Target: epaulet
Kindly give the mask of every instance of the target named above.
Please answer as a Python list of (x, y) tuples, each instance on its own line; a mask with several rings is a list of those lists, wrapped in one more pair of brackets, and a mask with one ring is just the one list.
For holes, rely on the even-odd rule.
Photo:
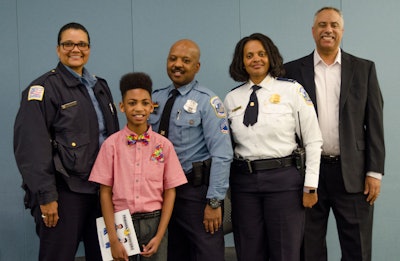
[(206, 94), (211, 97), (216, 95), (209, 89), (203, 86), (199, 85), (198, 85), (194, 87), (194, 90), (198, 90), (196, 91)]
[(285, 81), (294, 83), (298, 82), (296, 80), (282, 77), (277, 77), (276, 80), (283, 81)]
[(33, 81), (32, 80), (31, 85), (44, 85), (44, 84), (48, 78), (52, 76), (57, 75), (57, 73), (56, 69), (53, 69), (45, 73)]
[(55, 67), (54, 69), (52, 69), (43, 75), (45, 77), (52, 76), (58, 74), (57, 70), (56, 69)]
[(243, 83), (242, 83), (239, 85), (230, 90), (231, 91), (232, 91), (244, 85), (245, 84), (247, 83), (245, 82)]
[(158, 92), (162, 90), (164, 90), (170, 87), (168, 86), (164, 87), (158, 89), (154, 89), (153, 92), (154, 93)]
[(94, 75), (92, 76), (98, 80), (105, 82), (107, 81), (103, 78), (96, 75)]

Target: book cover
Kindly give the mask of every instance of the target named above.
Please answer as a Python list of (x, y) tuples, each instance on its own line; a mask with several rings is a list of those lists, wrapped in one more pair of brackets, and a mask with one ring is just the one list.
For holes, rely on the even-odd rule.
[[(115, 213), (114, 217), (115, 221), (115, 228), (117, 232), (117, 235), (120, 241), (124, 246), (129, 256), (139, 254), (140, 250), (137, 238), (131, 217), (130, 213), (128, 209), (126, 209)], [(96, 219), (97, 230), (100, 247), (103, 261), (111, 261), (113, 260), (111, 252), (111, 248), (106, 227), (104, 221), (103, 217), (101, 217)]]

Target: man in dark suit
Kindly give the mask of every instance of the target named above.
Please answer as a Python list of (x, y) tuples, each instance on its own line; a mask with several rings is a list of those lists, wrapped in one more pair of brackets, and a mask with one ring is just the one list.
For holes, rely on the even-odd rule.
[(342, 253), (342, 261), (371, 260), (372, 231), (373, 217), (373, 205), (380, 193), (381, 179), (384, 172), (384, 165), (385, 153), (383, 127), (383, 101), (376, 74), (374, 63), (346, 53), (340, 49), (340, 44), (343, 33), (343, 17), (340, 10), (330, 7), (325, 7), (316, 12), (312, 29), (313, 36), (316, 44), (316, 49), (312, 54), (285, 64), (286, 77), (295, 79), (303, 85), (314, 103), (318, 116), (324, 143), (323, 147), (320, 170), (320, 177), (318, 191), (318, 203), (311, 209), (307, 209), (304, 242), (304, 260), (327, 260), (326, 235), (329, 212), (331, 207), (335, 216)]

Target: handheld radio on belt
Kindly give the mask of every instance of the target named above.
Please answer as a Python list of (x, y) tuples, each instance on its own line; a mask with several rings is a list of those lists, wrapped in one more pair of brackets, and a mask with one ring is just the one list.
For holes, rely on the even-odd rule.
[(298, 142), (298, 146), (293, 152), (293, 156), (295, 160), (296, 166), (296, 167), (303, 178), (305, 175), (305, 171), (306, 167), (305, 164), (306, 158), (306, 154), (305, 149), (303, 143), (301, 127), (300, 118), (299, 112), (297, 112), (298, 119), (299, 125), (299, 132), (300, 136), (296, 135)]

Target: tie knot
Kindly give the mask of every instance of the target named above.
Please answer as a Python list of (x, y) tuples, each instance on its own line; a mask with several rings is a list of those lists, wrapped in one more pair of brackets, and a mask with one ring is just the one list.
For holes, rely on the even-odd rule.
[(255, 92), (261, 88), (261, 86), (255, 85), (252, 86), (253, 92)]
[(127, 143), (128, 145), (132, 145), (136, 143), (137, 142), (143, 142), (146, 146), (150, 140), (150, 136), (149, 136), (148, 132), (143, 133), (145, 134), (138, 135), (134, 134), (130, 135), (127, 136)]
[(174, 90), (170, 90), (172, 91), (170, 92), (172, 97), (176, 97), (179, 93), (180, 92), (176, 89), (172, 89)]

